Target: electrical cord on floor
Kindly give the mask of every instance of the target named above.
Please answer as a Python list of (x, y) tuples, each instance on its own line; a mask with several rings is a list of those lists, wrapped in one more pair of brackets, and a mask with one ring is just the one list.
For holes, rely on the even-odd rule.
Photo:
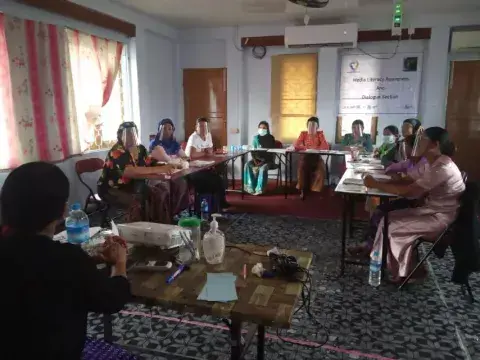
[[(166, 335), (162, 338), (158, 340), (159, 342), (162, 346), (163, 348), (165, 340), (169, 339), (178, 328), (179, 326), (183, 321), (186, 316), (187, 315), (183, 314), (180, 319), (174, 326), (172, 330)], [(154, 312), (153, 307), (152, 305), (150, 308), (150, 323), (149, 321), (150, 329), (150, 333), (146, 336), (153, 338), (152, 334), (154, 332), (152, 324), (154, 316)]]
[[(306, 279), (300, 281), (302, 285), (301, 298), (302, 296), (302, 305), (294, 312), (293, 317), (303, 309), (304, 309), (310, 320), (318, 328), (315, 336), (317, 339), (319, 331), (318, 327), (324, 331), (325, 335), (324, 341), (319, 344), (315, 344), (314, 346), (308, 345), (300, 345), (302, 346), (314, 348), (321, 348), (329, 341), (329, 333), (325, 325), (318, 321), (311, 311), (312, 283), (312, 277), (309, 271), (299, 265), (294, 256), (280, 255), (269, 256), (272, 260), (274, 269), (281, 274), (288, 277), (296, 276), (297, 278), (299, 273)], [(280, 329), (277, 329), (277, 336), (283, 343), (295, 343), (284, 338), (280, 334)]]

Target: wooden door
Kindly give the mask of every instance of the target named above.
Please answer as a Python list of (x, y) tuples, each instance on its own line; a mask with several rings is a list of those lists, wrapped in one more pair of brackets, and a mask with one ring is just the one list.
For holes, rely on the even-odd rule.
[(209, 119), (209, 127), (212, 134), (213, 142), (215, 149), (227, 145), (227, 72), (226, 68), (218, 68), (216, 69), (183, 69), (183, 76), (184, 105), (185, 127), (185, 137), (188, 138), (195, 130), (196, 119), (200, 117), (205, 117)]
[(480, 60), (475, 61), (455, 61), (451, 62), (451, 69), (447, 103), (446, 127), (453, 141), (455, 142), (457, 149), (454, 159), (460, 169), (467, 172), (469, 180), (480, 181), (480, 167), (478, 157), (480, 153)]

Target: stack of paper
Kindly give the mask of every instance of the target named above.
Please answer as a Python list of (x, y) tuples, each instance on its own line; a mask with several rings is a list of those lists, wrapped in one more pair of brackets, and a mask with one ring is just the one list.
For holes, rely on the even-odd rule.
[(232, 273), (207, 273), (207, 280), (202, 290), (197, 299), (199, 300), (217, 302), (224, 302), (235, 301), (238, 299), (236, 290), (235, 283), (237, 277)]
[(215, 163), (215, 161), (197, 160), (193, 160), (195, 161), (191, 161), (190, 164), (191, 167), (202, 167), (209, 166)]
[(353, 178), (346, 178), (348, 179), (344, 179), (343, 184), (348, 185), (358, 185), (363, 186), (364, 184), (364, 183), (363, 179)]

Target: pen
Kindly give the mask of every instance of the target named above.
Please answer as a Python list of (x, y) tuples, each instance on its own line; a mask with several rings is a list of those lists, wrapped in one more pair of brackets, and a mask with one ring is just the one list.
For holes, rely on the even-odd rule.
[(243, 269), (243, 276), (244, 280), (246, 280), (247, 272), (247, 266), (248, 265), (244, 264)]
[(166, 283), (169, 284), (170, 284), (185, 270), (186, 266), (184, 265), (180, 265), (178, 269), (171, 275), (167, 278)]

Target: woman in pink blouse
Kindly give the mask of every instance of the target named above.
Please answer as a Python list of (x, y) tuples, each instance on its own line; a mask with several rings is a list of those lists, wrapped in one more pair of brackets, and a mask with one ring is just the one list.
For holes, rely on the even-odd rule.
[[(389, 224), (388, 229), (389, 239), (389, 248), (387, 260), (387, 265), (391, 275), (391, 281), (395, 283), (401, 283), (414, 265), (412, 263), (413, 243), (420, 237), (433, 240), (455, 220), (460, 205), (459, 197), (466, 188), (460, 171), (451, 158), (455, 149), (454, 145), (449, 139), (447, 131), (439, 127), (432, 127), (425, 130), (419, 143), (418, 150), (420, 155), (425, 158), (428, 164), (422, 176), (416, 180), (408, 179), (399, 181), (381, 182), (368, 175), (364, 180), (365, 186), (378, 189), (383, 192), (392, 193), (405, 198), (424, 198), (423, 204), (416, 207), (393, 211), (389, 213)], [(382, 254), (383, 246), (383, 218), (377, 230), (372, 251)]]
[[(297, 187), (301, 192), (301, 198), (303, 199), (306, 192), (310, 191), (319, 192), (323, 189), (325, 176), (325, 165), (323, 160), (319, 154), (302, 154), (298, 165), (297, 178)], [(310, 117), (307, 122), (307, 131), (302, 131), (299, 136), (294, 145), (296, 151), (303, 151), (311, 149), (316, 150), (329, 150), (329, 145), (325, 138), (323, 131), (319, 130), (319, 119), (316, 117)]]

